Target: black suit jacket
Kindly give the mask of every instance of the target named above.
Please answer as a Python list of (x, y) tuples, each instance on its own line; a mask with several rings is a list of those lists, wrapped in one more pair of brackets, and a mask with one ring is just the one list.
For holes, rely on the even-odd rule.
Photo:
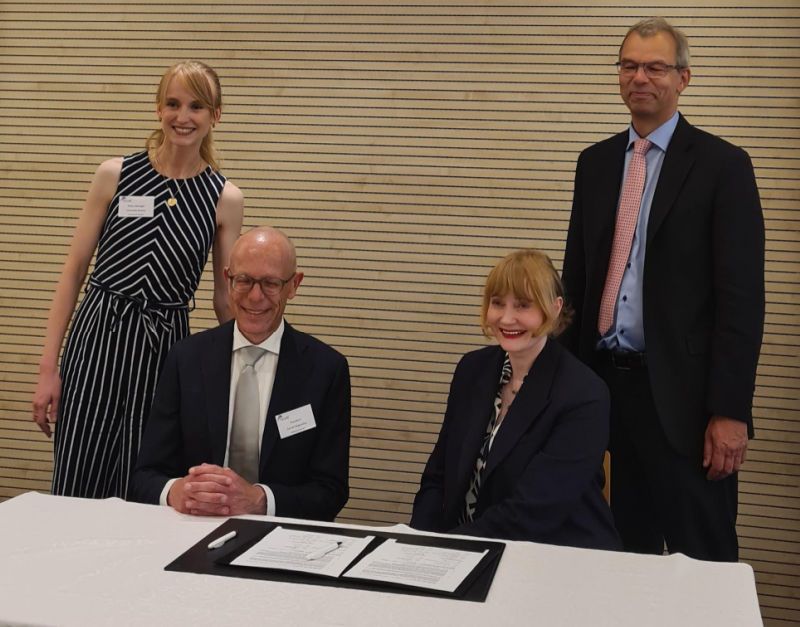
[(499, 346), (491, 346), (466, 354), (455, 370), (441, 432), (424, 471), (414, 503), (411, 525), (420, 529), (593, 548), (616, 549), (620, 547), (609, 509), (601, 493), (603, 481), (602, 461), (608, 437), (609, 421), (609, 400), (606, 385), (584, 365), (554, 341), (548, 340), (507, 412), (489, 453), (473, 522), (459, 526), (458, 521), (484, 435), (491, 416), (505, 353)]
[[(347, 361), (342, 355), (310, 335), (297, 331), (286, 323), (261, 446), (259, 482), (268, 485), (275, 495), (276, 515), (310, 519), (333, 520), (348, 499), (348, 477), (350, 422), (350, 381)], [(132, 482), (132, 499), (147, 503), (158, 503), (160, 494), (168, 479), (186, 476), (189, 468), (205, 462), (223, 466), (227, 442), (233, 326), (232, 321), (215, 328), (188, 337), (174, 345), (167, 357), (144, 434)], [(311, 405), (317, 427), (283, 439), (279, 437), (275, 416), (307, 404)]]
[[(650, 381), (657, 411), (667, 437), (675, 449), (687, 455), (700, 455), (708, 418), (715, 413), (747, 422), (752, 437), (752, 399), (763, 327), (764, 307), (764, 224), (752, 165), (746, 152), (691, 125), (681, 116), (664, 159), (653, 200), (646, 237), (643, 295), (644, 332)], [(628, 130), (586, 149), (579, 157), (575, 178), (574, 196), (563, 270), (567, 300), (575, 310), (575, 320), (562, 339), (585, 363), (594, 364), (599, 333), (596, 329), (600, 302), (609, 262), (628, 137)]]

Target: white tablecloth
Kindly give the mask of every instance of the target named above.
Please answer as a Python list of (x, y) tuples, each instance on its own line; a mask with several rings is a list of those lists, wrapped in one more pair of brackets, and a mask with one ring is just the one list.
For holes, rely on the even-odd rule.
[(0, 624), (82, 626), (245, 625), (450, 626), (504, 627), (508, 625), (674, 627), (761, 625), (752, 568), (744, 564), (719, 564), (694, 560), (679, 555), (660, 557), (567, 548), (520, 542), (509, 542), (485, 604), (437, 598), (163, 571), (165, 566), (220, 524), (222, 520), (179, 515), (169, 508), (128, 503), (117, 499), (95, 501), (28, 493), (0, 504)]

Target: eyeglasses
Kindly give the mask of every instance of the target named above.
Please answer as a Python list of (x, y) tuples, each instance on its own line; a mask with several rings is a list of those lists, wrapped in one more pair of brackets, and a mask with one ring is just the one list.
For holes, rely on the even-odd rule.
[(284, 280), (279, 278), (265, 277), (257, 279), (244, 274), (231, 275), (229, 272), (228, 277), (232, 289), (236, 292), (244, 294), (249, 292), (257, 282), (262, 292), (266, 295), (274, 296), (279, 294), (285, 285), (295, 277), (296, 273), (294, 273), (288, 278)]
[(636, 74), (641, 66), (644, 71), (645, 75), (651, 78), (661, 78), (667, 75), (670, 70), (681, 70), (686, 69), (682, 66), (678, 65), (671, 65), (660, 62), (639, 63), (631, 61), (623, 60), (615, 63), (616, 68), (620, 75), (627, 76), (632, 76)]

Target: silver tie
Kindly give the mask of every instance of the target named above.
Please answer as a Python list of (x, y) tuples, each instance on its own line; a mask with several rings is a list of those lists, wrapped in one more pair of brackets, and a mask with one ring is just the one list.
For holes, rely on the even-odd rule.
[(257, 346), (247, 346), (239, 349), (245, 365), (239, 375), (235, 395), (229, 453), (229, 467), (250, 483), (257, 483), (259, 473), (259, 452), (260, 448), (259, 427), (260, 409), (258, 380), (254, 365), (266, 354), (266, 350)]

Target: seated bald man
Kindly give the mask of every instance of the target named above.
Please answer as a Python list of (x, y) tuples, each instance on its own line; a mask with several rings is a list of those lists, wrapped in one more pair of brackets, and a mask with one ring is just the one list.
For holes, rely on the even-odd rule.
[(332, 521), (348, 499), (348, 476), (350, 421), (350, 384), (348, 364), (344, 356), (320, 341), (291, 327), (282, 317), (288, 300), (294, 298), (304, 275), (297, 271), (294, 245), (277, 229), (262, 226), (245, 233), (234, 245), (226, 272), (229, 283), (229, 299), (235, 319), (215, 328), (192, 335), (177, 343), (168, 354), (146, 427), (132, 481), (131, 498), (139, 502), (168, 505), (182, 513), (208, 515), (264, 514)]

